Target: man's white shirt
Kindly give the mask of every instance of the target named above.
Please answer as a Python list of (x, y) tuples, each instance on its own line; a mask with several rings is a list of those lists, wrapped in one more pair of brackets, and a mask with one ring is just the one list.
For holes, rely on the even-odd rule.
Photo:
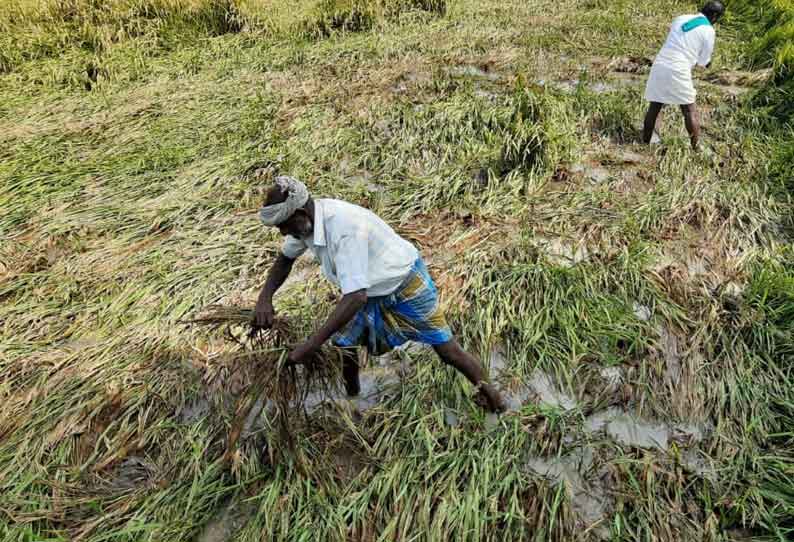
[(320, 264), (323, 274), (345, 294), (365, 289), (369, 297), (385, 296), (394, 292), (408, 275), (419, 255), (418, 250), (410, 243), (395, 233), (393, 229), (374, 213), (357, 205), (334, 199), (315, 199), (313, 234), (303, 240), (287, 235), (281, 250), (287, 258), (296, 259), (309, 248)]

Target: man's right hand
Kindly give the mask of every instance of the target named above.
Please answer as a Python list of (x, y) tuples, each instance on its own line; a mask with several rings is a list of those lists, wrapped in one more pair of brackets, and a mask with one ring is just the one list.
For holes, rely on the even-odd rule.
[(275, 311), (272, 302), (266, 301), (264, 302), (258, 302), (256, 308), (252, 324), (255, 328), (262, 329), (269, 329), (273, 324), (275, 317)]

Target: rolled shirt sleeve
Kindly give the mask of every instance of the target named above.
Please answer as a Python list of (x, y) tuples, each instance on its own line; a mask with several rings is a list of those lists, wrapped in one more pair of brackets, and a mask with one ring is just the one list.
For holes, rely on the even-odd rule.
[(698, 59), (698, 66), (705, 67), (709, 65), (711, 61), (715, 44), (715, 33), (712, 27), (708, 27), (708, 31), (703, 40)]
[(369, 256), (368, 245), (368, 234), (366, 228), (360, 228), (356, 232), (347, 234), (340, 237), (337, 242), (335, 262), (337, 278), (343, 295), (371, 287), (368, 277)]
[(282, 254), (289, 259), (294, 260), (301, 256), (307, 250), (307, 245), (303, 241), (288, 235), (285, 239), (281, 249)]

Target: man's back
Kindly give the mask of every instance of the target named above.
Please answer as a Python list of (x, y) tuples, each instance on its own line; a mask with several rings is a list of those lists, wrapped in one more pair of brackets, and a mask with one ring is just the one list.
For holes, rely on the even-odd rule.
[(333, 199), (316, 199), (315, 203), (314, 232), (307, 240), (287, 237), (281, 252), (293, 259), (309, 248), (317, 258), (326, 277), (341, 288), (343, 293), (365, 288), (369, 296), (383, 296), (393, 292), (410, 272), (419, 254), (414, 246), (394, 232), (392, 228), (374, 213), (367, 209), (345, 201)]
[[(714, 47), (715, 35), (714, 29), (702, 14), (683, 15), (674, 19), (665, 43), (656, 58), (654, 63), (678, 70), (691, 70), (696, 64), (704, 67), (709, 64)], [(686, 29), (684, 25), (702, 17), (707, 24), (699, 24), (690, 29)]]

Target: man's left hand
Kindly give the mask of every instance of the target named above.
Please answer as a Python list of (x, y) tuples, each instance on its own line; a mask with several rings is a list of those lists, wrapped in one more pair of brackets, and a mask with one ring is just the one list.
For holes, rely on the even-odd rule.
[(294, 364), (298, 364), (306, 361), (307, 358), (319, 348), (311, 340), (307, 340), (293, 349), (288, 356), (289, 362)]

